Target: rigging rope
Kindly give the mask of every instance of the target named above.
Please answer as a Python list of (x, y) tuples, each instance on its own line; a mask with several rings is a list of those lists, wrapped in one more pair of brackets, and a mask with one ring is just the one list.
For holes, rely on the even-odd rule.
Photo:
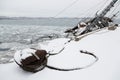
[[(101, 1), (95, 5), (93, 5), (93, 6), (89, 8), (84, 11), (82, 11), (84, 12), (75, 17), (80, 17), (82, 15), (84, 19), (84, 16), (91, 17), (92, 17), (96, 14), (94, 13), (95, 14), (91, 13), (94, 15), (90, 16), (86, 16), (88, 15), (92, 15), (90, 13), (94, 11), (89, 12), (91, 11), (89, 10), (93, 10), (93, 8), (96, 8), (100, 6), (100, 4), (104, 1), (105, 1), (104, 4), (109, 0), (103, 0)], [(81, 18), (77, 20), (80, 21), (78, 23), (82, 22), (81, 21)], [(76, 26), (75, 24), (74, 26)], [(101, 7), (102, 7), (102, 6), (101, 5)], [(99, 5), (99, 6), (98, 6), (98, 5)], [(97, 6), (97, 7), (96, 7), (96, 6)]]
[[(100, 1), (100, 2), (85, 10), (85, 11), (83, 11), (84, 12), (78, 15), (77, 17), (80, 17), (81, 15), (85, 15), (83, 17), (87, 15), (90, 15), (92, 13), (92, 16), (91, 17), (96, 14), (95, 13), (93, 14), (93, 9), (95, 9), (96, 8), (98, 10), (97, 8), (99, 8), (99, 7), (101, 8), (101, 7), (103, 7), (104, 4), (103, 5), (101, 3), (102, 3), (103, 1), (106, 1), (104, 3), (106, 3), (108, 0), (102, 0), (102, 1)], [(91, 12), (90, 10), (92, 10)], [(88, 18), (89, 16), (87, 16)], [(101, 4), (101, 5), (100, 4)], [(95, 11), (96, 12), (96, 11)]]
[(54, 18), (58, 16), (68, 9), (69, 8), (73, 6), (73, 5), (79, 1), (80, 0), (76, 0), (74, 1), (69, 5), (58, 13), (54, 16)]
[[(88, 16), (86, 17), (92, 17), (96, 14), (95, 13), (93, 14), (92, 12), (94, 11), (89, 11), (92, 10), (93, 10), (93, 8), (96, 9), (95, 8), (99, 7), (101, 9), (97, 11), (99, 11), (99, 12), (102, 11), (104, 5), (105, 7), (107, 4), (107, 2), (111, 1), (109, 0), (103, 0), (101, 1), (95, 5), (90, 8), (86, 9), (88, 10), (82, 11), (85, 13), (82, 13), (79, 15), (75, 17), (80, 17), (82, 15), (86, 16), (86, 15), (90, 15), (92, 16)], [(69, 8), (73, 6), (73, 5), (79, 1), (80, 0), (76, 0), (74, 1), (62, 10), (55, 15), (54, 18), (60, 15), (61, 14)], [(104, 3), (102, 5), (101, 3), (104, 1)], [(113, 10), (113, 13), (115, 10), (117, 9)], [(92, 13), (92, 15), (90, 14)], [(101, 5), (100, 6), (100, 4), (101, 4)], [(96, 12), (96, 11), (95, 11), (95, 12)]]
[[(97, 11), (100, 11), (100, 10), (98, 10), (97, 8), (99, 8), (99, 7), (102, 8), (104, 4), (105, 5), (109, 0), (102, 0), (102, 1), (100, 1), (100, 2), (87, 9), (87, 10), (83, 11), (84, 12), (75, 17), (80, 17), (80, 16), (83, 16), (84, 19), (86, 15), (86, 17), (94, 17), (95, 16), (95, 12), (99, 13)], [(95, 9), (96, 8), (97, 10), (93, 13), (93, 9)], [(80, 18), (78, 23), (80, 23), (81, 22), (81, 18)], [(101, 4), (104, 1), (104, 3), (103, 4)], [(90, 11), (90, 10), (92, 10)], [(101, 5), (100, 5), (101, 4)], [(92, 14), (91, 13), (92, 13)], [(91, 15), (91, 16), (90, 15)]]
[[(108, 17), (109, 17), (114, 14), (115, 11), (119, 8), (120, 8), (120, 3), (119, 3), (117, 4), (116, 4), (115, 8), (109, 13)], [(120, 11), (119, 9), (118, 11)]]
[(109, 4), (107, 3), (111, 0), (105, 0), (105, 1), (101, 6), (99, 11), (100, 13), (103, 9), (104, 11), (104, 8), (107, 7), (105, 6)]

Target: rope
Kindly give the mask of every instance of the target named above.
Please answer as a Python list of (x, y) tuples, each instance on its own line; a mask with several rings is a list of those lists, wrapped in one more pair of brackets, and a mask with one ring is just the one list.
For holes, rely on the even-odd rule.
[[(88, 16), (87, 17), (92, 17), (95, 15), (95, 13), (93, 14), (94, 13), (90, 14), (91, 12), (89, 11), (94, 9), (92, 8), (96, 8), (100, 6), (100, 9), (101, 8), (102, 8), (104, 4), (105, 6), (105, 3), (109, 2), (107, 1), (109, 0), (103, 0), (101, 1), (95, 5), (91, 7), (84, 11), (83, 12), (85, 13), (82, 13), (75, 17), (78, 17), (83, 16), (83, 17), (87, 15)], [(78, 24), (81, 22), (81, 18), (80, 17)], [(105, 1), (103, 4), (103, 5), (99, 6), (101, 5), (100, 4), (104, 1)], [(100, 10), (98, 10), (96, 14), (97, 14)], [(90, 16), (89, 16), (88, 15), (92, 15)], [(95, 12), (96, 12), (96, 11), (95, 10)]]
[(120, 3), (119, 3), (117, 4), (116, 4), (115, 8), (110, 12), (108, 16), (110, 17), (111, 15), (112, 13), (112, 16), (115, 11), (116, 10), (120, 7)]
[(107, 3), (111, 0), (105, 0), (105, 1), (101, 6), (99, 11), (100, 13), (103, 9), (104, 11), (104, 8), (107, 7), (105, 6), (109, 4)]
[(65, 8), (58, 13), (53, 17), (55, 17), (59, 16), (61, 14), (69, 8), (73, 6), (73, 5), (79, 1), (80, 0), (76, 0), (73, 2)]
[[(100, 6), (100, 7), (103, 7), (103, 5), (100, 6), (100, 5), (103, 1), (106, 1), (104, 3), (106, 3), (108, 0), (102, 0), (102, 1), (100, 1), (100, 2), (85, 10), (85, 11), (83, 11), (84, 13), (82, 13), (75, 17), (80, 17), (82, 15), (86, 16), (86, 15), (90, 15), (91, 12), (89, 11), (92, 10)], [(91, 16), (92, 17), (93, 15)], [(92, 12), (93, 12), (93, 11)], [(96, 12), (96, 11), (95, 11)], [(92, 14), (93, 14), (93, 13)], [(89, 17), (90, 17), (90, 16)]]
[(83, 69), (87, 68), (91, 66), (98, 61), (98, 57), (92, 53), (91, 53), (87, 51), (80, 50), (81, 53), (89, 55), (95, 58), (95, 61), (94, 61), (88, 65), (87, 65), (83, 67), (79, 67), (75, 68), (67, 69), (60, 68), (47, 65), (45, 66), (47, 67), (54, 70), (63, 71), (71, 71)]
[(56, 55), (62, 52), (65, 48), (64, 46), (58, 53), (52, 53), (52, 54), (49, 52), (47, 57), (52, 56), (50, 55)]
[[(68, 9), (69, 8), (73, 6), (73, 5), (79, 1), (80, 0), (76, 0), (74, 1), (69, 5), (59, 12), (54, 16), (52, 17), (57, 17), (58, 16)], [(93, 8), (97, 8), (95, 7), (101, 4), (100, 3), (104, 1), (104, 0), (103, 0), (101, 1), (95, 5), (90, 8), (89, 8), (85, 11), (83, 11), (87, 13), (86, 15), (87, 15), (91, 12), (89, 11), (93, 9)], [(107, 4), (108, 0), (105, 0), (105, 2), (103, 2), (105, 3), (99, 7), (103, 7), (103, 5), (105, 5), (106, 2)], [(85, 13), (82, 13), (82, 15), (85, 15)], [(77, 16), (78, 18), (81, 14)], [(86, 11), (87, 11), (88, 12), (86, 12)]]

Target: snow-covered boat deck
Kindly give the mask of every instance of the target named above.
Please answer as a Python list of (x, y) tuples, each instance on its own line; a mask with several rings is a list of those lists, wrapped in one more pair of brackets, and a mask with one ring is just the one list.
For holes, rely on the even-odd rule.
[(85, 37), (79, 41), (78, 42), (72, 41), (69, 43), (65, 45), (63, 44), (69, 39), (61, 38), (60, 38), (50, 41), (51, 42), (47, 45), (41, 45), (40, 43), (41, 48), (45, 49), (48, 51), (50, 51), (54, 49), (54, 52), (56, 52), (60, 50), (63, 46), (65, 46), (65, 50), (61, 53), (57, 55), (50, 57), (49, 60), (48, 64), (54, 66), (56, 66), (62, 68), (71, 68), (76, 67), (83, 66), (90, 63), (94, 60), (94, 58), (88, 55), (82, 54), (78, 51), (81, 50), (86, 50), (90, 52), (93, 52), (99, 59), (95, 64), (88, 68), (81, 70), (67, 72), (61, 71), (57, 71), (46, 68), (43, 70), (36, 73), (32, 73), (24, 71), (14, 62), (15, 63), (4, 64), (0, 64), (0, 79), (3, 80), (120, 80), (120, 68), (119, 70), (120, 64), (120, 38), (119, 36), (120, 32), (120, 28), (118, 28), (114, 31), (110, 31), (104, 30), (90, 35), (86, 37)]

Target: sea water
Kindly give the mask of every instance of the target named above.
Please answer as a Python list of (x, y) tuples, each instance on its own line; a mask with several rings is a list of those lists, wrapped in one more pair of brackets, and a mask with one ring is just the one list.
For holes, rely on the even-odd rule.
[[(73, 27), (78, 23), (80, 19), (76, 18), (8, 18), (6, 19), (0, 19), (0, 63), (5, 63), (10, 62), (13, 57), (14, 53), (18, 50), (26, 48), (38, 48), (38, 49), (41, 47), (38, 47), (40, 42), (41, 43), (47, 44), (47, 41), (57, 38), (65, 37), (67, 35), (64, 32), (65, 30)], [(120, 19), (119, 21), (117, 20), (116, 22), (120, 22)]]
[(10, 61), (10, 59), (12, 59), (15, 52), (15, 51), (26, 48), (38, 48), (38, 43), (43, 43), (53, 39), (58, 38), (65, 37), (66, 34), (63, 32), (67, 29), (70, 28), (75, 25), (78, 21), (78, 19), (63, 19), (65, 18), (59, 19), (48, 19), (50, 18), (30, 19), (32, 18), (28, 19), (28, 18), (26, 19), (22, 18), (24, 19), (19, 18), (21, 19), (1, 19), (0, 22), (0, 63), (5, 63)]

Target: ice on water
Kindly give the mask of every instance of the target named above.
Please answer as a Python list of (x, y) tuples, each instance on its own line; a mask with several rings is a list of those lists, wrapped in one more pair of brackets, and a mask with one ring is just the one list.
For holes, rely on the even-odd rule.
[(0, 63), (4, 63), (9, 62), (9, 61), (13, 56), (13, 54), (17, 51), (15, 50), (20, 50), (26, 48), (38, 48), (38, 43), (43, 43), (41, 42), (46, 43), (44, 42), (50, 40), (61, 37), (65, 34), (62, 34), (64, 26), (63, 28), (59, 26), (44, 26), (32, 25), (26, 26), (28, 25), (1, 25), (0, 23)]

